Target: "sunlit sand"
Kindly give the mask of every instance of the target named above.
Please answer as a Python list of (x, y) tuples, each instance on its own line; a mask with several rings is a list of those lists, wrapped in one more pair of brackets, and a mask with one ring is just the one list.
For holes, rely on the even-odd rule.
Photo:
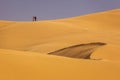
[(69, 18), (54, 20), (39, 21), (33, 22), (26, 22), (6, 21), (0, 20), (0, 80), (120, 80), (120, 26), (120, 9), (119, 9), (108, 11), (97, 13), (81, 16)]

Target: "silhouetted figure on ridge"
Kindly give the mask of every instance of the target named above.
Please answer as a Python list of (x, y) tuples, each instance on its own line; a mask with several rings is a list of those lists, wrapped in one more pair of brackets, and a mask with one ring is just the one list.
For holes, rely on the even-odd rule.
[(33, 21), (37, 21), (37, 17), (35, 16), (33, 16)]

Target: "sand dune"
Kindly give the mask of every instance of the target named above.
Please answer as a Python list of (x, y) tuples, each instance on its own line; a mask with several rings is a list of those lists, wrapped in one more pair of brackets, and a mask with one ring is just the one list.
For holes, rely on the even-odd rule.
[[(116, 9), (118, 10), (113, 10), (104, 12), (96, 13), (83, 16), (81, 16), (70, 18), (54, 20), (41, 21), (33, 22), (23, 22), (9, 21), (5, 21), (1, 20), (0, 23), (0, 65), (1, 63), (0, 70), (0, 80), (81, 80), (79, 79), (86, 80), (119, 80), (120, 78), (119, 76), (120, 72), (120, 36), (120, 9)], [(95, 60), (75, 59), (79, 57), (82, 58), (87, 58), (91, 57), (93, 59), (103, 59), (101, 60)], [(102, 45), (100, 44), (96, 44), (96, 42), (100, 42), (108, 44), (99, 48), (98, 47)], [(59, 56), (53, 56), (55, 55), (61, 55)], [(54, 54), (52, 55), (47, 55), (49, 54)], [(68, 56), (66, 57), (61, 57), (63, 56)], [(83, 44), (85, 45), (80, 45)], [(78, 46), (73, 46), (76, 45)]]
[(86, 80), (119, 80), (120, 76), (119, 78), (120, 70), (120, 66), (119, 62), (105, 61), (97, 60), (88, 60), (76, 59), (61, 57), (49, 55), (34, 53), (28, 52), (24, 52), (9, 50), (2, 50), (1, 48), (0, 53), (0, 64), (3, 64), (1, 65), (0, 66), (0, 79), (3, 80), (81, 80), (79, 79)]
[[(120, 10), (118, 9), (119, 10), (115, 10), (98, 13), (88, 15), (77, 17), (59, 20), (42, 21), (32, 22), (18, 22), (2, 21), (0, 22), (0, 26), (4, 28), (0, 28), (0, 48), (3, 49), (8, 49), (25, 51), (29, 51), (43, 53), (47, 53), (51, 52), (67, 47), (74, 45), (81, 44), (99, 42), (107, 43), (108, 44), (105, 50), (107, 52), (105, 53), (100, 56), (109, 59), (120, 60), (119, 55), (120, 33), (120, 29), (119, 25), (120, 25), (119, 19), (120, 13), (119, 15)], [(111, 57), (107, 56), (112, 54), (114, 54), (113, 56), (114, 57)], [(115, 55), (113, 51), (116, 47), (115, 53), (116, 51), (116, 54)], [(96, 54), (96, 50), (94, 53)], [(99, 53), (102, 51), (98, 52)]]

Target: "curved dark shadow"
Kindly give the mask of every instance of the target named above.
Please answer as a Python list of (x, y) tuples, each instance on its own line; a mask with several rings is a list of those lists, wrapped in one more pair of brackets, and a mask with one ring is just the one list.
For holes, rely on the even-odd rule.
[(53, 55), (63, 56), (67, 57), (76, 58), (86, 59), (90, 59), (91, 54), (99, 47), (105, 45), (106, 45), (106, 43), (98, 42), (94, 42), (96, 43), (92, 43), (82, 44), (76, 45), (64, 48), (53, 52), (48, 53), (48, 54)]

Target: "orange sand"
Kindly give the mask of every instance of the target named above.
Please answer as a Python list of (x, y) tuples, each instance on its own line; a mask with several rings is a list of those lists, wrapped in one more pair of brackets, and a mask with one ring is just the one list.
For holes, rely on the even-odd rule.
[[(120, 75), (119, 77), (120, 71), (120, 9), (109, 11), (104, 12), (87, 15), (83, 16), (64, 19), (54, 20), (43, 21), (31, 22), (24, 22), (4, 21), (0, 20), (0, 75), (0, 80), (120, 80)], [(98, 49), (93, 53), (92, 58), (98, 59), (100, 58), (103, 60), (90, 60), (78, 59), (63, 57), (59, 56), (47, 55), (47, 53), (51, 52), (67, 47), (74, 45), (86, 43), (90, 43), (93, 42), (102, 42), (108, 44)]]

